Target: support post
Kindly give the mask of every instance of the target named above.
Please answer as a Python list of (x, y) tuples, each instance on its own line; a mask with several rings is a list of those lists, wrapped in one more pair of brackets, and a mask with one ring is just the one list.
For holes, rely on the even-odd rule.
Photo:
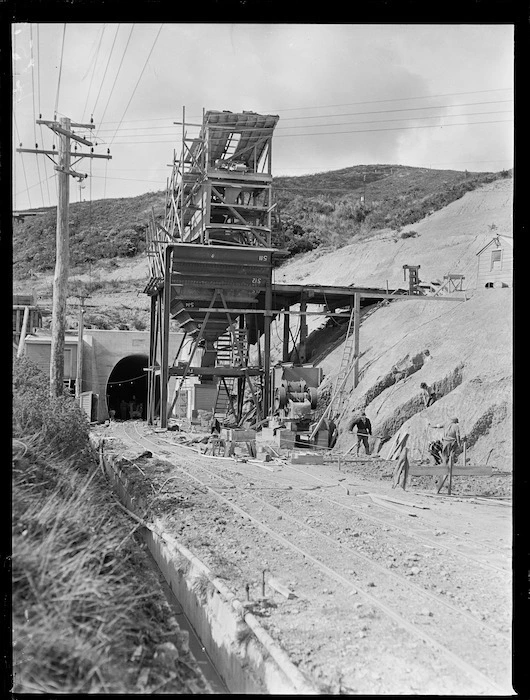
[(172, 248), (168, 245), (165, 250), (165, 276), (163, 294), (162, 344), (161, 373), (160, 421), (160, 427), (163, 429), (167, 428), (168, 408), (167, 404), (168, 396), (169, 366), (169, 336), (170, 314), (171, 288), (171, 274)]
[(358, 292), (354, 294), (354, 359), (353, 382), (353, 387), (356, 388), (359, 381), (359, 357), (360, 313), (360, 295)]
[[(23, 355), (25, 346), (25, 338), (27, 331), (28, 322), (30, 309), (27, 305), (24, 310), (24, 314), (23, 318), (22, 327), (20, 333), (19, 342), (17, 352), (17, 357), (21, 357)], [(17, 310), (17, 327), (18, 329), (19, 314), (19, 310)]]
[(308, 332), (307, 323), (307, 318), (305, 314), (307, 307), (307, 303), (305, 299), (302, 294), (300, 304), (300, 330), (299, 353), (299, 359), (302, 364), (306, 362), (306, 344)]
[(270, 339), (272, 308), (272, 286), (268, 282), (265, 292), (265, 302), (264, 333), (265, 337), (264, 344), (263, 387), (262, 399), (263, 403), (262, 408), (262, 413), (263, 417), (268, 416), (270, 411)]
[(84, 321), (84, 301), (85, 297), (81, 296), (80, 301), (78, 325), (77, 363), (76, 368), (76, 398), (79, 399), (82, 392), (83, 360), (83, 343)]
[(149, 357), (148, 391), (147, 402), (147, 423), (152, 426), (154, 413), (154, 388), (156, 380), (155, 370), (154, 369), (156, 357), (156, 295), (152, 295), (150, 301), (150, 334)]
[(50, 396), (59, 397), (63, 391), (64, 367), (64, 350), (66, 319), (66, 304), (69, 264), (69, 181), (70, 159), (70, 119), (64, 116), (60, 121), (61, 127), (67, 132), (58, 134), (59, 142), (59, 160), (57, 168), (58, 193), (56, 243), (56, 263), (53, 283), (52, 326), (50, 372)]
[(284, 315), (283, 340), (283, 347), (282, 358), (283, 362), (289, 362), (289, 342), (290, 320), (290, 316), (288, 312), (285, 312)]

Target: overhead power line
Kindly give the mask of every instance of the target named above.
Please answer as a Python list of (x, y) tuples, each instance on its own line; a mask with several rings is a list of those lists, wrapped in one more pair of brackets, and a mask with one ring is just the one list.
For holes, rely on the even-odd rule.
[(110, 52), (107, 61), (105, 69), (103, 76), (93, 109), (91, 114), (94, 114), (96, 110), (97, 105), (105, 79), (110, 62), (114, 49), (115, 44), (118, 32), (121, 25), (118, 23), (114, 37)]
[[(493, 100), (495, 101), (490, 101), (466, 103), (459, 103), (451, 105), (438, 105), (418, 107), (413, 107), (393, 109), (372, 111), (367, 111), (350, 113), (338, 114), (316, 115), (312, 117), (304, 116), (286, 118), (289, 120), (297, 120), (311, 118), (311, 119), (322, 118), (348, 116), (356, 116), (370, 114), (377, 114), (393, 112), (405, 112), (432, 109), (463, 107), (478, 105), (497, 104), (509, 102), (513, 100)], [(282, 122), (287, 120), (285, 118)]]
[[(41, 112), (41, 92), (40, 69), (40, 38), (39, 25), (37, 22), (36, 27), (36, 32), (37, 40), (36, 44), (37, 48), (37, 72), (38, 94), (38, 105), (39, 115)], [(48, 203), (51, 207), (51, 199), (49, 187), (49, 177), (45, 177)], [(39, 130), (41, 143), (44, 143), (42, 124), (39, 124)], [(44, 174), (48, 175), (48, 165), (46, 159), (44, 165)]]
[[(317, 106), (289, 108), (281, 110), (262, 110), (262, 113), (279, 113), (304, 109), (320, 109), (338, 107), (350, 106), (358, 104), (375, 104), (389, 102), (400, 102), (421, 99), (431, 99), (433, 98), (486, 93), (513, 90), (513, 88), (497, 88), (489, 90), (459, 92), (453, 93), (447, 93), (406, 98), (394, 98), (346, 103), (335, 105), (323, 105)], [(147, 121), (152, 122), (155, 121), (164, 121), (168, 120), (172, 121), (176, 118), (172, 114), (171, 116), (148, 119), (125, 120), (126, 124)], [(101, 126), (105, 125), (119, 123), (116, 119), (115, 121), (103, 121), (99, 122)], [(202, 119), (202, 115), (189, 116), (190, 120)], [(315, 115), (309, 118), (316, 118), (322, 115)], [(291, 118), (285, 117), (282, 122)]]
[[(36, 120), (35, 97), (36, 93), (35, 88), (34, 71), (33, 35), (33, 26), (30, 22), (30, 53), (31, 73), (32, 95), (33, 119), (33, 130), (35, 145), (37, 149)], [(40, 166), (37, 154), (35, 154), (39, 182), (41, 182)], [(40, 187), (42, 204), (44, 207), (44, 192), (41, 183)]]
[[(29, 189), (25, 164), (24, 158), (22, 156), (22, 165), (25, 183), (26, 183), (26, 190), (28, 193), (28, 197), (29, 207), (32, 208), (31, 201), (29, 194)], [(20, 138), (18, 130), (18, 126), (17, 126), (15, 113), (13, 113), (13, 118), (17, 139), (20, 143)]]
[(65, 40), (66, 28), (66, 22), (63, 26), (63, 32), (60, 62), (58, 80), (57, 90), (56, 94), (55, 111), (56, 115), (58, 111), (58, 106), (60, 86), (62, 69)]
[[(312, 132), (308, 132), (293, 134), (277, 134), (274, 138), (293, 138), (303, 136), (316, 136), (361, 133), (372, 133), (384, 131), (394, 131), (405, 130), (424, 129), (429, 128), (433, 129), (448, 128), (456, 126), (469, 126), (485, 124), (506, 123), (514, 122), (511, 118), (503, 120), (495, 120), (472, 122), (465, 122), (449, 124), (419, 125), (411, 126), (353, 130)], [(171, 140), (163, 139), (152, 141), (115, 141), (115, 146), (121, 145), (160, 144), (172, 143)], [(124, 138), (131, 138), (130, 136)]]
[[(407, 121), (421, 119), (426, 119), (445, 118), (461, 116), (472, 116), (484, 114), (511, 113), (513, 110), (506, 110), (500, 111), (495, 111), (476, 112), (449, 114), (403, 117), (392, 119), (356, 121), (348, 122), (320, 124), (307, 124), (296, 126), (276, 127), (275, 133), (282, 129), (293, 129), (326, 126), (333, 126), (343, 124), (361, 124), (380, 123), (396, 121)], [(165, 129), (171, 125), (165, 125), (161, 126), (127, 127), (121, 128), (121, 132), (130, 131), (151, 131)], [(383, 111), (373, 113), (381, 114), (400, 110), (383, 110)], [(101, 129), (98, 133), (116, 131), (113, 129)], [(338, 117), (343, 116), (354, 116), (352, 115), (334, 115)], [(357, 115), (370, 114), (370, 112), (362, 113), (362, 112)], [(446, 104), (438, 107), (441, 108), (447, 108)], [(170, 134), (160, 134), (165, 136)], [(479, 103), (470, 103), (473, 104), (481, 104)]]
[[(120, 127), (123, 120), (132, 100), (145, 70), (163, 27), (162, 23), (154, 40), (148, 55), (145, 61), (136, 84), (119, 123), (116, 129), (116, 133)], [(111, 145), (116, 135), (116, 134), (115, 134), (111, 140)]]
[[(423, 120), (442, 119), (466, 116), (475, 116), (497, 114), (505, 114), (512, 113), (512, 110), (494, 110), (496, 111), (468, 112), (446, 115), (435, 115), (407, 117), (402, 117), (391, 119), (368, 120), (344, 122), (321, 124), (301, 125), (286, 127), (287, 129), (316, 128), (344, 125), (377, 124), (382, 124), (392, 122), (398, 122)], [(148, 132), (155, 129), (163, 129), (168, 127), (164, 126), (162, 127), (141, 127), (124, 129), (121, 131), (134, 131), (132, 132), (144, 131)], [(128, 135), (122, 134), (117, 135), (118, 137), (122, 136), (126, 138), (148, 136), (150, 133), (137, 133)], [(157, 136), (173, 136), (173, 133), (163, 133), (153, 135)]]
[(465, 122), (452, 124), (438, 125), (420, 125), (404, 127), (391, 127), (379, 129), (357, 130), (322, 132), (295, 134), (280, 134), (275, 138), (291, 138), (301, 136), (310, 136), (331, 135), (357, 133), (366, 133), (386, 131), (407, 130), (434, 128), (446, 128), (458, 126), (466, 126), (486, 124), (503, 123), (513, 122), (513, 120), (507, 119), (505, 120), (497, 120), (473, 122)]
[(296, 111), (302, 109), (315, 109), (339, 107), (349, 106), (361, 104), (374, 104), (388, 102), (411, 101), (421, 99), (427, 99), (472, 94), (482, 94), (486, 93), (513, 90), (513, 86), (508, 88), (500, 88), (483, 90), (446, 93), (400, 98), (390, 98), (374, 100), (369, 100), (338, 104), (314, 106), (298, 107), (271, 110), (267, 110), (268, 113), (284, 112), (289, 111)]
[(95, 73), (95, 69), (98, 61), (102, 40), (106, 27), (105, 23), (101, 30), (94, 60), (92, 64), (92, 68), (90, 81), (86, 100), (82, 114), (81, 121), (83, 123), (84, 119), (92, 87), (92, 85)]

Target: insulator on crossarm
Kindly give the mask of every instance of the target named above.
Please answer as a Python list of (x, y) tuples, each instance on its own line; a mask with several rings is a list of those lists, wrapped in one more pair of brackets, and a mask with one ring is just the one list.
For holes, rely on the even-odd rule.
[(93, 115), (91, 115), (90, 122), (92, 125), (93, 121)]
[(35, 146), (36, 149), (38, 149), (38, 143), (36, 143)]
[(39, 119), (42, 119), (42, 114), (39, 114)]
[(55, 144), (52, 145), (52, 150), (55, 150)]
[(91, 153), (93, 153), (94, 152), (94, 148), (92, 147), (91, 149)]
[(110, 148), (107, 149), (107, 154), (110, 154)]
[(77, 145), (75, 145), (74, 148), (75, 151), (77, 151)]

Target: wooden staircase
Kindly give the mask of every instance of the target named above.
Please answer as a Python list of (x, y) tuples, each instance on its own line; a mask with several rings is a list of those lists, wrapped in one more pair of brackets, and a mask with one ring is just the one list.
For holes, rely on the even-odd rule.
[[(226, 333), (218, 338), (215, 344), (216, 350), (216, 367), (224, 367), (241, 366), (247, 363), (248, 359), (248, 350), (247, 329), (237, 329), (233, 336), (231, 332)], [(216, 399), (214, 406), (214, 413), (217, 417), (226, 418), (231, 412), (236, 417), (237, 392), (238, 386), (236, 377), (220, 377), (218, 381)]]

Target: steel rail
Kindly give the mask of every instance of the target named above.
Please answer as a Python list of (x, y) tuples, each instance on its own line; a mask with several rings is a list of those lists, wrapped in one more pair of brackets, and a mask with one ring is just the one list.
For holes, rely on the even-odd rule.
[[(337, 541), (332, 537), (308, 525), (275, 505), (239, 486), (225, 477), (212, 472), (206, 467), (202, 465), (195, 465), (207, 472), (209, 475), (226, 482), (238, 491), (256, 500), (275, 511), (280, 511), (282, 515), (296, 524), (318, 536), (322, 537), (338, 547), (346, 550), (355, 557), (367, 563), (380, 571), (384, 576), (389, 577), (406, 586), (413, 589), (436, 603), (457, 614), (464, 617), (496, 634), (506, 636), (504, 632), (479, 619), (467, 612), (458, 608), (400, 575), (389, 570), (366, 555), (360, 553), (349, 546)], [(175, 465), (179, 469), (189, 474), (186, 470)], [(144, 436), (142, 439), (155, 443)]]
[[(429, 539), (414, 530), (365, 512), (362, 506), (356, 506), (340, 502), (297, 486), (290, 485), (293, 490), (300, 490), (312, 497), (320, 499), (359, 514), (362, 518), (387, 525), (391, 525), (396, 529), (419, 541), (424, 542), (431, 546), (443, 549), (485, 568), (502, 573), (509, 573), (509, 569), (502, 568), (476, 558), (449, 545)], [(465, 538), (453, 532), (448, 532), (451, 536), (466, 543), (470, 543), (500, 554), (505, 554), (504, 550), (471, 538)], [(281, 465), (287, 468), (319, 481), (328, 487), (336, 487), (342, 485), (337, 482), (331, 483), (309, 473), (295, 468), (290, 465)], [(274, 479), (260, 474), (261, 479), (278, 484), (278, 479), (285, 479), (284, 475), (278, 474)], [(163, 438), (157, 438), (176, 448), (191, 449), (186, 446), (172, 443)], [(244, 476), (240, 471), (223, 463), (223, 468), (232, 471), (236, 471)], [(200, 456), (218, 460), (221, 458), (207, 455)], [(384, 511), (384, 506), (374, 503), (373, 505)], [(357, 482), (349, 485), (363, 487), (362, 483)]]
[[(472, 543), (499, 553), (504, 554), (503, 550), (492, 545), (489, 545), (473, 538), (465, 538), (454, 532), (448, 532), (452, 536), (467, 543)], [(291, 465), (285, 464), (284, 467), (327, 484), (328, 483), (314, 475), (295, 468)], [(496, 570), (506, 572), (506, 570), (475, 560), (478, 563)], [(342, 504), (335, 501), (336, 505), (341, 505), (346, 508), (352, 510), (362, 510), (348, 504)], [(449, 547), (450, 550), (461, 555), (474, 560), (473, 558)], [(363, 487), (365, 485), (361, 482), (354, 482), (353, 486)], [(431, 542), (428, 538), (422, 538), (422, 536), (416, 533), (414, 533), (414, 536), (425, 540)], [(396, 526), (400, 529), (407, 532), (415, 532), (407, 528)], [(436, 543), (432, 544), (438, 544), (438, 546), (448, 548), (447, 545)], [(376, 516), (370, 516), (364, 513), (364, 517), (370, 518)], [(382, 508), (384, 507), (374, 503), (375, 506)]]
[[(373, 606), (380, 609), (397, 624), (422, 640), (441, 653), (461, 670), (476, 681), (502, 694), (504, 690), (494, 681), (425, 632), (404, 618), (390, 607), (371, 594), (365, 591), (306, 551), (281, 534), (276, 532), (260, 520), (232, 502), (202, 480), (181, 467), (172, 465), (177, 469), (208, 490), (220, 501), (233, 510), (252, 522), (256, 527), (280, 542), (285, 546), (297, 552), (334, 580), (353, 589)], [(230, 484), (229, 480), (212, 473), (205, 467), (197, 465), (212, 476), (222, 479)], [(140, 436), (142, 440), (156, 445), (156, 441), (144, 436)], [(307, 529), (307, 525), (290, 516), (287, 516)], [(401, 582), (411, 587), (414, 585), (397, 576)], [(129, 437), (141, 445), (141, 441), (129, 434)], [(455, 613), (462, 615), (464, 611), (454, 608)], [(277, 509), (259, 498), (265, 505)], [(387, 576), (391, 572), (381, 567)], [(472, 617), (473, 623), (482, 623)], [(344, 547), (330, 538), (336, 545)], [(496, 630), (494, 634), (503, 634)]]

